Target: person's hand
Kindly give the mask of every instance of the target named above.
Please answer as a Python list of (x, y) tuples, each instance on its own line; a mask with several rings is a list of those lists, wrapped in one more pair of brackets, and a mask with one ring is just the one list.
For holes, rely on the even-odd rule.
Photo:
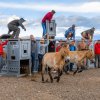
[(26, 31), (26, 28), (24, 28), (24, 31)]

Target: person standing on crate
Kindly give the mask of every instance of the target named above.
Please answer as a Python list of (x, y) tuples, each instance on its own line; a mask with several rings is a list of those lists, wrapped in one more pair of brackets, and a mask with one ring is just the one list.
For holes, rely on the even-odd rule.
[(75, 40), (75, 25), (74, 24), (64, 32), (66, 33), (64, 34), (66, 39), (69, 40), (73, 40), (71, 39)]
[(81, 34), (84, 39), (88, 40), (92, 40), (93, 38), (94, 33), (95, 29), (93, 26), (92, 28), (82, 32)]
[(43, 34), (44, 39), (45, 38), (47, 34), (46, 25), (46, 21), (49, 21), (50, 22), (53, 16), (56, 12), (53, 10), (50, 12), (49, 12), (43, 17), (42, 22)]
[(22, 18), (19, 19), (15, 20), (14, 20), (8, 23), (8, 33), (9, 35), (12, 31), (13, 32), (11, 37), (14, 38), (18, 38), (20, 33), (20, 29), (19, 26), (21, 26), (24, 30), (25, 32), (26, 30), (26, 29), (22, 23), (26, 21)]
[(4, 54), (3, 47), (5, 45), (7, 45), (8, 41), (7, 39), (5, 42), (2, 42), (0, 39), (0, 71), (2, 69), (3, 65), (3, 52)]

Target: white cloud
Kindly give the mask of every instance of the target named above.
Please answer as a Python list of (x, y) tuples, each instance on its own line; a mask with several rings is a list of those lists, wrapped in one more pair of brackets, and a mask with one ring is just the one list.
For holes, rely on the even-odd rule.
[(0, 16), (0, 26), (8, 25), (6, 24), (15, 19), (19, 19), (19, 17), (15, 15), (10, 16), (2, 14)]
[(74, 12), (89, 13), (89, 12), (92, 13), (92, 12), (95, 13), (99, 13), (100, 11), (100, 2), (90, 2), (74, 5), (73, 4), (69, 5), (65, 4), (67, 5), (63, 4), (38, 4), (40, 3), (36, 4), (37, 3), (29, 4), (24, 4), (12, 3), (8, 3), (0, 2), (0, 8), (8, 8), (21, 9), (25, 9), (23, 10), (27, 9), (32, 10), (36, 10), (43, 11), (44, 10), (45, 11), (53, 9), (57, 11), (64, 12)]

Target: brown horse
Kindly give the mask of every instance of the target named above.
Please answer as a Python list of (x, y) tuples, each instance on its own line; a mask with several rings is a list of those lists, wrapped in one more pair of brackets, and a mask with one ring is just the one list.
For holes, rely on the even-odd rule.
[(57, 82), (59, 82), (60, 78), (60, 77), (62, 74), (63, 67), (65, 63), (65, 57), (69, 55), (69, 45), (64, 43), (61, 48), (59, 52), (50, 53), (46, 53), (43, 58), (42, 63), (42, 74), (41, 72), (42, 78), (42, 82), (44, 82), (44, 75), (45, 69), (47, 66), (49, 70), (48, 71), (49, 76), (52, 84), (53, 80), (53, 77), (52, 79), (51, 71), (52, 69), (57, 71), (58, 73)]
[[(75, 63), (77, 66), (77, 70), (72, 74), (74, 75), (78, 72), (82, 72), (83, 71), (82, 67), (84, 66), (83, 63), (84, 58), (86, 58), (93, 61), (94, 55), (93, 51), (91, 50), (86, 50), (84, 51), (71, 51), (69, 52), (70, 62)], [(81, 67), (81, 71), (80, 69)]]

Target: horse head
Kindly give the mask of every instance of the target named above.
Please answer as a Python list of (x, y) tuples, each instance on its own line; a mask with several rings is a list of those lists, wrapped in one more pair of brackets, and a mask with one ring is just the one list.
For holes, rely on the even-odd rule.
[(95, 62), (93, 61), (94, 57), (94, 52), (92, 50), (88, 50), (86, 53), (86, 56), (90, 61)]
[(61, 55), (65, 57), (65, 56), (69, 56), (69, 45), (65, 43), (63, 43), (59, 52), (61, 53)]

